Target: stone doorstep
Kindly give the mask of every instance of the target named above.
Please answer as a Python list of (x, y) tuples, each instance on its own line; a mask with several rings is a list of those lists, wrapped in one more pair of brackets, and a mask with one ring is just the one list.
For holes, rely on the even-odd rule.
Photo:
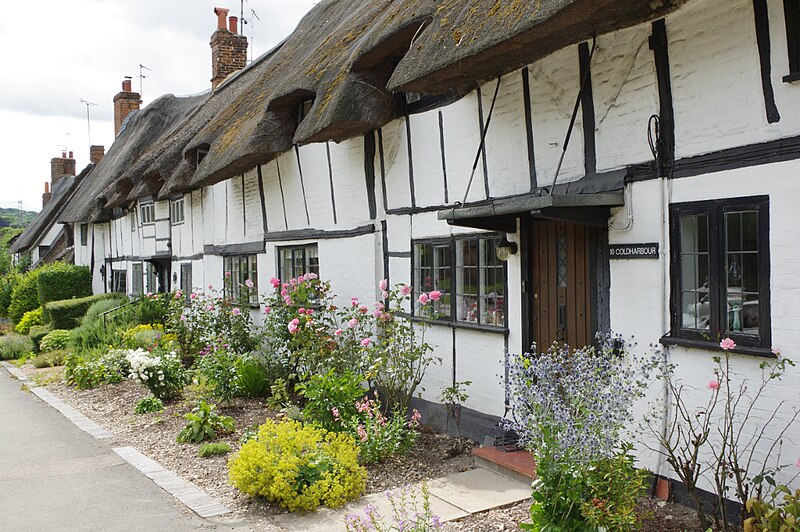
[[(518, 481), (486, 469), (479, 468), (473, 470), (453, 474), (428, 482), (430, 497), (431, 512), (440, 517), (443, 522), (459, 520), (473, 514), (515, 503), (530, 498), (530, 488), (528, 483)], [(274, 518), (275, 524), (289, 531), (296, 532), (328, 531), (335, 532), (346, 530), (344, 519), (347, 514), (364, 515), (364, 508), (369, 504), (374, 505), (386, 521), (390, 521), (392, 514), (391, 506), (384, 492), (365, 496), (337, 510), (321, 508), (314, 512), (282, 514)], [(418, 510), (421, 510), (422, 500), (418, 496)], [(416, 490), (420, 491), (420, 483), (411, 486)]]
[(492, 446), (486, 446), (473, 449), (472, 453), (476, 460), (476, 464), (482, 467), (499, 473), (507, 476), (513, 479), (530, 484), (535, 476), (535, 462), (532, 455), (527, 450), (519, 450), (511, 452), (504, 452)]

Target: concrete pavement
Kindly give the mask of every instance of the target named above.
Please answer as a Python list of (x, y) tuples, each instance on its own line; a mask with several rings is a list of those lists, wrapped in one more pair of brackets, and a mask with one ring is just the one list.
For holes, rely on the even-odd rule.
[(177, 504), (174, 499), (113, 452), (107, 442), (96, 440), (33, 395), (20, 391), (21, 383), (0, 369), (0, 530), (6, 532), (29, 531), (172, 531), (188, 531), (226, 529), (231, 527), (202, 519)]

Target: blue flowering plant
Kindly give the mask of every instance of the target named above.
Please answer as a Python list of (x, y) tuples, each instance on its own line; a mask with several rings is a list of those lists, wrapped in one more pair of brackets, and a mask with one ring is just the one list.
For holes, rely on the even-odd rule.
[(510, 365), (509, 386), (515, 412), (514, 428), (520, 436), (520, 443), (534, 454), (537, 465), (537, 477), (533, 484), (532, 523), (523, 525), (527, 530), (627, 530), (636, 524), (635, 503), (645, 486), (644, 474), (635, 468), (631, 453), (632, 447), (623, 440), (624, 431), (633, 421), (632, 406), (644, 394), (650, 382), (650, 375), (660, 361), (657, 356), (637, 357), (629, 353), (622, 339), (609, 336), (599, 339), (598, 345), (575, 349), (555, 344), (545, 352), (539, 354), (534, 344), (531, 353), (513, 359)]

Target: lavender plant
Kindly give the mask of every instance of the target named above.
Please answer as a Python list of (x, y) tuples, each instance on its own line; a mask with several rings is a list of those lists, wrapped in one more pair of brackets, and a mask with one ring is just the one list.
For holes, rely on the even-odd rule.
[[(635, 401), (643, 396), (648, 385), (650, 373), (660, 360), (655, 356), (637, 357), (629, 353), (622, 339), (608, 336), (600, 340), (598, 347), (590, 346), (573, 350), (566, 346), (555, 345), (539, 355), (534, 344), (532, 352), (513, 359), (510, 365), (509, 384), (515, 415), (514, 428), (520, 436), (520, 442), (533, 453), (537, 463), (537, 477), (533, 484), (532, 523), (521, 525), (526, 530), (626, 530), (635, 524), (634, 505), (644, 486), (644, 478), (637, 472), (630, 454), (631, 446), (622, 440), (622, 430), (632, 422), (632, 408)], [(603, 482), (597, 482), (598, 472), (602, 472)]]
[(369, 504), (364, 508), (364, 515), (348, 514), (344, 517), (347, 532), (429, 532), (443, 527), (440, 517), (432, 513), (429, 500), (430, 495), (426, 484), (423, 481), (419, 493), (408, 485), (401, 489), (386, 492), (392, 511), (392, 521), (387, 523), (376, 506)]

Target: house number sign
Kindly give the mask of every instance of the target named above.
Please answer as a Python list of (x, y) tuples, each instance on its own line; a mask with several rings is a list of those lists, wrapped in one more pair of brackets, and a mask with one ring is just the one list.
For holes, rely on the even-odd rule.
[(659, 256), (659, 243), (641, 243), (639, 244), (627, 244), (609, 245), (610, 259), (657, 259)]

